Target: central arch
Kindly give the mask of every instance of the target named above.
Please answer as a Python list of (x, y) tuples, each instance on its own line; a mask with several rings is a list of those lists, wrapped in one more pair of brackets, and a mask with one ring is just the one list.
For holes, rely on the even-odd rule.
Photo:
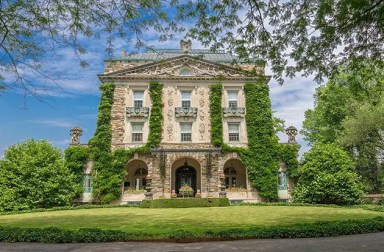
[(198, 190), (201, 190), (201, 170), (199, 162), (192, 158), (188, 157), (178, 158), (173, 164), (172, 167), (171, 185), (173, 191), (174, 190), (176, 194), (179, 194), (179, 190), (182, 186), (187, 185), (193, 188), (194, 194), (196, 194)]
[(179, 194), (179, 188), (186, 185), (192, 187), (193, 190), (196, 194), (197, 186), (197, 176), (196, 169), (195, 169), (187, 163), (184, 163), (184, 165), (177, 168), (175, 172), (176, 178), (175, 183), (176, 193)]

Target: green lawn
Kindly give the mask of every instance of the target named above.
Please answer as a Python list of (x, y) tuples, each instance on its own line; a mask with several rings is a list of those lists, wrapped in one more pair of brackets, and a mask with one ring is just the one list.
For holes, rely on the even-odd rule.
[(358, 219), (370, 219), (379, 216), (384, 216), (384, 213), (365, 210), (358, 208), (305, 207), (293, 206), (237, 206), (233, 207), (201, 208), (146, 209), (133, 207), (85, 209), (77, 210), (56, 211), (0, 216), (0, 226), (19, 227), (57, 227), (69, 229), (76, 229), (85, 227), (90, 228), (98, 228), (112, 230), (121, 230), (133, 233), (143, 233), (155, 235), (169, 233), (179, 229), (195, 232), (202, 232), (208, 230), (223, 230), (231, 228), (245, 228), (255, 226), (288, 225), (300, 223), (310, 223), (316, 221)]

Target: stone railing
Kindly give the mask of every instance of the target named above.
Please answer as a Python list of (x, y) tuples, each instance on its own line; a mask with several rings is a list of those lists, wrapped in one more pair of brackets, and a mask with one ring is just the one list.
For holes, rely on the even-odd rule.
[(126, 116), (129, 117), (148, 117), (149, 115), (149, 107), (126, 107)]
[(244, 117), (245, 115), (245, 108), (243, 107), (226, 107), (224, 108), (223, 109), (223, 117)]
[(175, 115), (177, 118), (180, 117), (196, 117), (197, 115), (197, 108), (195, 107), (176, 107), (175, 110)]

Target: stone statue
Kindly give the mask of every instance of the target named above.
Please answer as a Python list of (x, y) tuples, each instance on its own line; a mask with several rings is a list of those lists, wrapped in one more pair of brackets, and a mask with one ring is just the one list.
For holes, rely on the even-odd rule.
[(288, 143), (293, 144), (297, 144), (297, 142), (295, 138), (297, 134), (297, 129), (293, 126), (289, 126), (291, 127), (288, 127), (285, 131), (288, 137)]
[(121, 52), (122, 57), (125, 58), (127, 55), (126, 51), (123, 49)]
[(181, 50), (185, 53), (188, 53), (191, 49), (191, 40), (186, 40), (182, 39), (180, 42), (180, 46)]
[(73, 127), (70, 131), (71, 140), (70, 145), (79, 145), (80, 143), (80, 136), (82, 135), (83, 131), (80, 127), (76, 126), (77, 127)]

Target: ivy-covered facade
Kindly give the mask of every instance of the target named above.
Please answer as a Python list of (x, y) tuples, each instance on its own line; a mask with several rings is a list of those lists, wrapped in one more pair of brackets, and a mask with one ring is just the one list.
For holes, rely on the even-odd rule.
[[(270, 77), (265, 75), (263, 65), (259, 63), (231, 65), (235, 57), (224, 52), (212, 52), (208, 50), (193, 50), (188, 42), (184, 41), (179, 49), (133, 54), (122, 53), (121, 58), (106, 60), (104, 73), (99, 75), (101, 95), (96, 133), (89, 143), (86, 151), (81, 146), (81, 155), (73, 154), (78, 145), (77, 139), (73, 140), (68, 163), (78, 170), (79, 163), (83, 163), (86, 171), (83, 177), (83, 192), (92, 197), (82, 197), (83, 201), (93, 201), (103, 203), (123, 203), (140, 201), (146, 198), (200, 197), (227, 197), (232, 200), (247, 201), (266, 201), (289, 200), (290, 174), (294, 175), (297, 168), (297, 145), (294, 140), (289, 144), (279, 144), (274, 132), (268, 82)], [(84, 159), (84, 154), (88, 153), (88, 159)]]

